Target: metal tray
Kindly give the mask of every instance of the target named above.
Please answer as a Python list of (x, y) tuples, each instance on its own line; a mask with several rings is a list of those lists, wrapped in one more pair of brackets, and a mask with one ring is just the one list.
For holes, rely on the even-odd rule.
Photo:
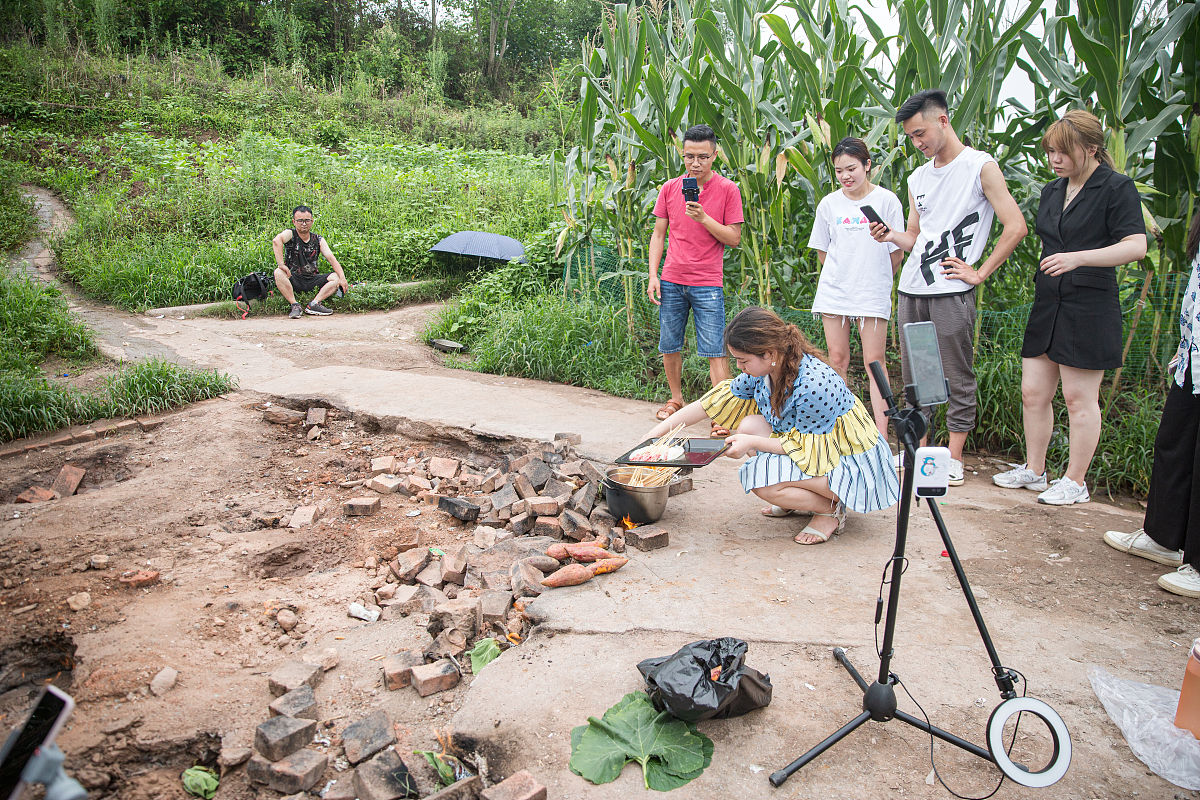
[(639, 449), (654, 443), (655, 439), (651, 438), (640, 443), (616, 459), (613, 463), (624, 465), (651, 467), (701, 467), (709, 464), (726, 451), (730, 445), (722, 438), (690, 438), (683, 440), (684, 454), (682, 458), (677, 460), (648, 462), (630, 460), (630, 456)]

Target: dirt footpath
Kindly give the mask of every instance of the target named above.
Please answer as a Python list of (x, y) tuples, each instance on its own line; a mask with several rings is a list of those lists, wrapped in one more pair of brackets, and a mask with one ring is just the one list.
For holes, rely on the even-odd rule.
[[(567, 770), (570, 731), (641, 685), (634, 664), (696, 639), (733, 634), (751, 643), (747, 663), (771, 675), (776, 691), (770, 708), (699, 727), (717, 743), (713, 764), (678, 797), (817, 798), (948, 797), (931, 778), (928, 737), (899, 723), (869, 724), (775, 790), (765, 778), (858, 713), (860, 694), (829, 653), (842, 645), (869, 680), (875, 669), (873, 619), (882, 569), (891, 551), (893, 514), (852, 515), (845, 532), (825, 546), (802, 548), (789, 541), (804, 520), (764, 518), (736, 485), (736, 464), (725, 461), (694, 473), (696, 491), (671, 499), (662, 523), (671, 545), (633, 558), (620, 573), (541, 597), (529, 606), (527, 636), (477, 676), (429, 698), (383, 688), (382, 657), (429, 642), (426, 613), (366, 623), (348, 616), (346, 607), (376, 587), (379, 565), (415, 532), (435, 548), (467, 541), (471, 530), (414, 499), (384, 494), (379, 517), (349, 518), (340, 511), (377, 455), (460, 457), (484, 466), (562, 430), (581, 433), (583, 454), (609, 460), (652, 424), (652, 406), (578, 389), (447, 369), (417, 338), (435, 306), (323, 319), (156, 319), (126, 314), (72, 299), (106, 342), (106, 351), (132, 357), (158, 353), (237, 374), (242, 391), (188, 408), (152, 432), (136, 431), (0, 460), (0, 723), (19, 719), (38, 683), (51, 678), (74, 695), (80, 706), (61, 740), (71, 769), (98, 797), (181, 798), (180, 770), (249, 747), (272, 699), (266, 678), (283, 660), (337, 658), (315, 690), (319, 721), (312, 746), (330, 760), (314, 792), (346, 772), (342, 740), (347, 726), (380, 707), (389, 715), (397, 751), (414, 771), (424, 796), (434, 789), (432, 774), (411, 750), (439, 750), (439, 734), (454, 731), (464, 755), (483, 755), (491, 779), (527, 768), (558, 798), (648, 797), (633, 765), (614, 783), (595, 788)], [(1190, 638), (1200, 633), (1199, 607), (1156, 588), (1157, 565), (1119, 555), (1100, 541), (1104, 530), (1137, 528), (1139, 512), (1100, 501), (1063, 510), (1037, 505), (1029, 492), (1001, 492), (989, 480), (1001, 464), (968, 457), (969, 479), (941, 505), (1005, 664), (1027, 676), (1030, 694), (1054, 705), (1070, 727), (1076, 752), (1062, 783), (1038, 792), (1006, 784), (998, 798), (1200, 798), (1160, 780), (1135, 759), (1092, 693), (1085, 672), (1093, 664), (1128, 679), (1178, 687)], [(979, 744), (996, 695), (986, 659), (927, 511), (913, 516), (893, 668), (934, 723)], [(984, 795), (996, 779), (985, 763), (939, 744), (938, 770), (958, 792)], [(34, 505), (10, 503), (28, 485), (48, 485), (67, 462), (88, 470), (80, 495)], [(266, 404), (333, 409), (321, 439), (262, 420)], [(280, 797), (250, 783), (242, 766), (225, 774), (217, 798)], [(306, 529), (278, 527), (300, 505), (325, 505), (327, 513)], [(159, 572), (158, 581), (137, 589), (119, 580), (134, 569)], [(179, 672), (173, 688), (151, 683), (167, 666)], [(277, 622), (282, 607), (299, 619), (290, 632)], [(1037, 736), (1021, 744), (1037, 756)], [(903, 695), (900, 708), (921, 714)]]

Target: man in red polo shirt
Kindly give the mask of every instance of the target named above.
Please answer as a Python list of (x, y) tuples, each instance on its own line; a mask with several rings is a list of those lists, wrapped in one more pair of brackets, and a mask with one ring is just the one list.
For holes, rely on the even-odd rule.
[[(723, 260), (725, 246), (739, 246), (743, 215), (741, 194), (735, 182), (713, 172), (713, 159), (716, 153), (716, 137), (709, 125), (694, 125), (683, 134), (683, 154), (687, 174), (668, 181), (660, 190), (653, 212), (657, 219), (649, 247), (649, 273), (648, 296), (660, 309), (660, 348), (671, 397), (656, 413), (661, 421), (682, 407), (682, 351), (689, 310), (694, 316), (698, 355), (709, 359), (711, 384), (715, 385), (731, 376), (724, 346), (725, 311), (723, 289)], [(694, 177), (699, 188), (699, 201), (684, 201), (683, 178)], [(712, 436), (729, 436), (729, 431), (714, 425)], [(660, 278), (659, 269), (666, 244), (666, 261)]]

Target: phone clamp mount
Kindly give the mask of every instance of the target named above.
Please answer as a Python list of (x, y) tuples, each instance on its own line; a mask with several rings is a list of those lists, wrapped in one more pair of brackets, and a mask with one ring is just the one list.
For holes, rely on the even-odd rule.
[[(992, 665), (992, 673), (1002, 700), (991, 713), (986, 728), (986, 749), (935, 726), (926, 720), (898, 709), (895, 687), (900, 678), (890, 670), (905, 554), (907, 531), (912, 504), (915, 469), (904, 469), (897, 517), (895, 548), (889, 562), (890, 584), (882, 645), (879, 652), (879, 670), (877, 680), (869, 686), (840, 647), (833, 649), (833, 655), (864, 692), (861, 713), (782, 769), (771, 774), (769, 780), (775, 788), (867, 721), (884, 722), (897, 719), (996, 765), (1003, 775), (1021, 786), (1045, 788), (1062, 779), (1069, 767), (1072, 749), (1069, 733), (1061, 717), (1044, 701), (1016, 694), (1018, 674), (1002, 665), (950, 536), (933, 497), (925, 498)], [(1049, 762), (1036, 771), (1013, 761), (1004, 745), (1004, 727), (1012, 717), (1027, 712), (1039, 718), (1046, 725), (1051, 742)], [(905, 387), (911, 407), (898, 410), (881, 363), (873, 362), (869, 367), (888, 407), (887, 413), (904, 449), (906, 464), (914, 465), (917, 446), (929, 426), (920, 408), (916, 407), (916, 387)], [(881, 599), (875, 614), (878, 626), (883, 608)]]
[[(29, 785), (38, 784), (45, 784), (44, 800), (86, 800), (88, 793), (77, 781), (67, 775), (63, 767), (65, 755), (55, 743), (44, 746), (39, 747), (27, 763), (20, 776), (22, 783)], [(9, 743), (20, 733), (19, 729), (10, 735)]]

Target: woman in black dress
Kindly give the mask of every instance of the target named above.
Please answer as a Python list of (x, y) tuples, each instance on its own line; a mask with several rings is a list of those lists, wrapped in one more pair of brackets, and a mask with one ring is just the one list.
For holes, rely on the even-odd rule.
[[(1105, 370), (1121, 366), (1122, 326), (1115, 268), (1145, 257), (1147, 242), (1139, 196), (1131, 178), (1112, 170), (1112, 160), (1104, 148), (1104, 130), (1096, 116), (1082, 110), (1070, 110), (1048, 128), (1041, 142), (1051, 167), (1058, 177), (1043, 188), (1035, 228), (1043, 243), (1042, 258), (1035, 276), (1035, 298), (1027, 324), (1022, 351), (1022, 396), (1027, 462), (992, 478), (998, 486), (1039, 491), (1038, 501), (1058, 506), (1089, 501), (1085, 478), (1100, 437), (1099, 389)], [(1069, 462), (1062, 478), (1048, 483), (1045, 459), (1053, 428), (1052, 402), (1060, 381), (1069, 416)]]

